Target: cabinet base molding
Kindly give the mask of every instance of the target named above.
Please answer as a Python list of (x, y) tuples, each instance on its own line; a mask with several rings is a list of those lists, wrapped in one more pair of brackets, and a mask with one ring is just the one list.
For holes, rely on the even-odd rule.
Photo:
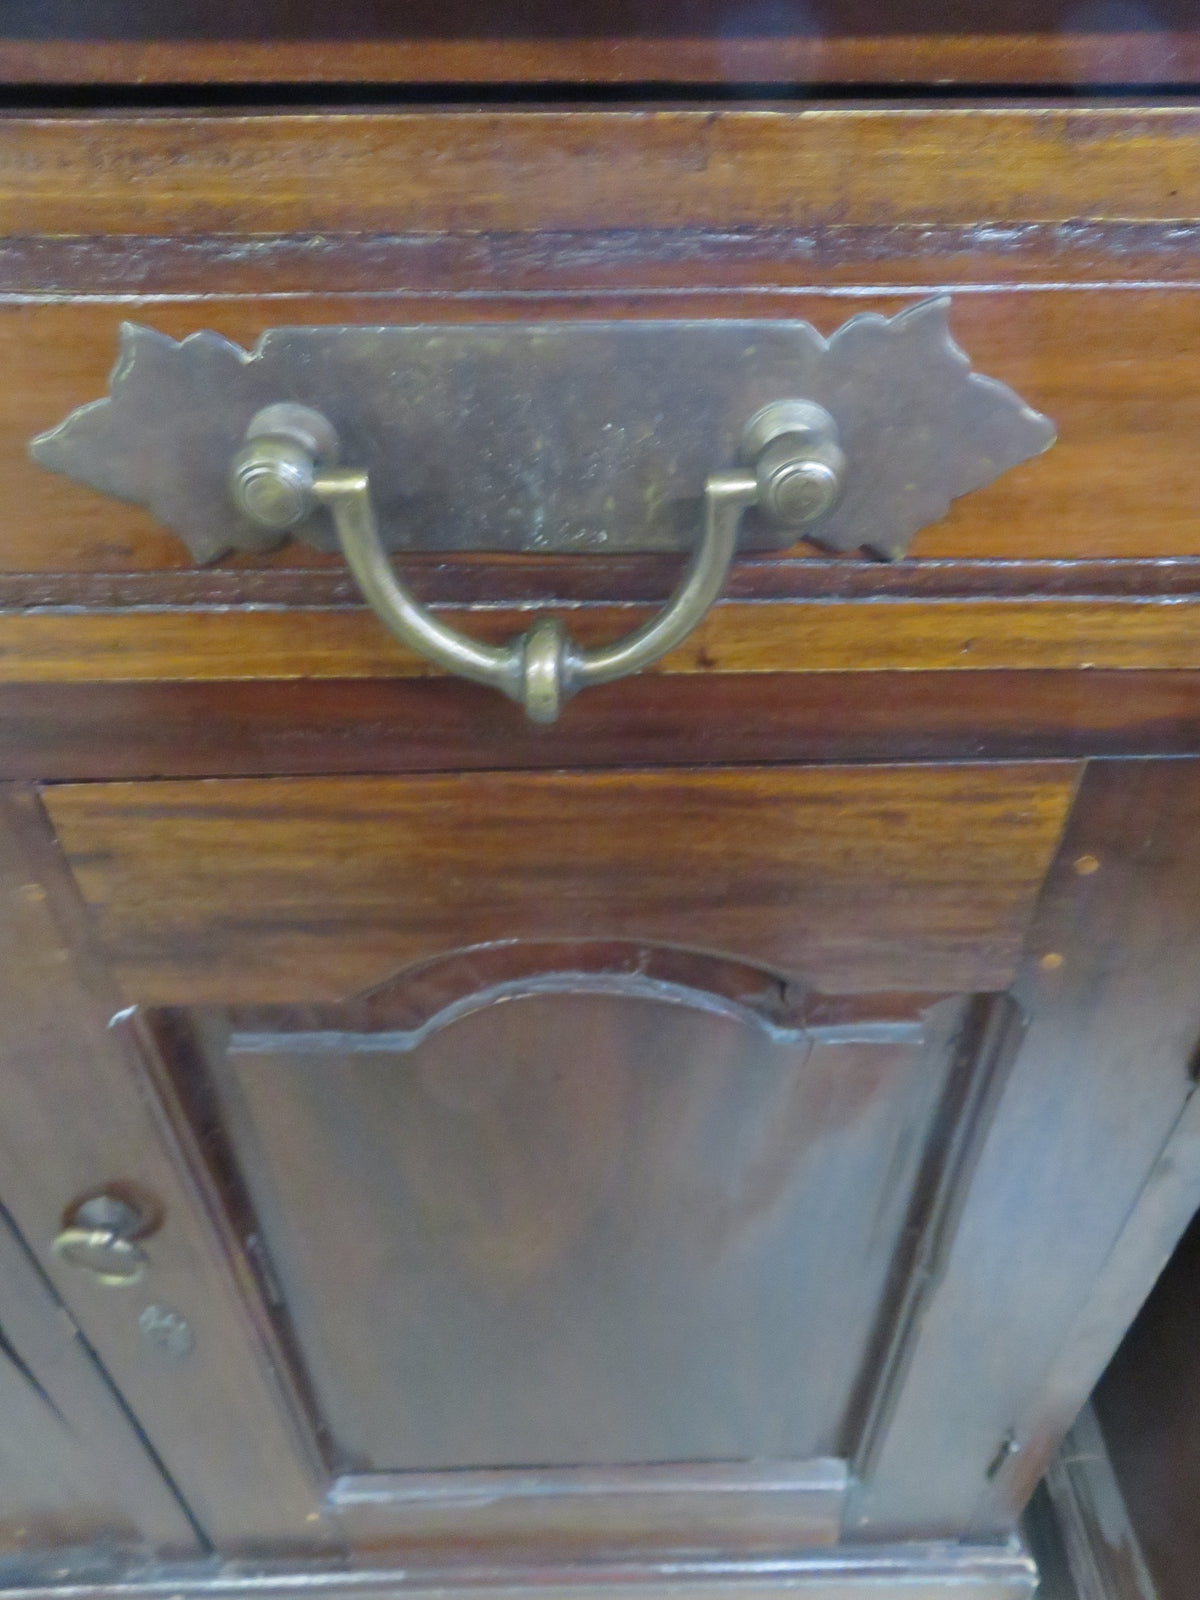
[(894, 1594), (904, 1600), (1031, 1600), (1039, 1581), (1036, 1565), (1021, 1543), (1015, 1540), (994, 1546), (928, 1542), (804, 1551), (764, 1561), (734, 1562), (716, 1560), (543, 1566), (483, 1570), (464, 1566), (441, 1570), (270, 1568), (205, 1564), (171, 1565), (99, 1582), (65, 1572), (61, 1560), (40, 1579), (30, 1572), (23, 1583), (0, 1580), (0, 1600), (202, 1600), (404, 1600), (518, 1600), (538, 1593), (561, 1600), (589, 1600), (617, 1596), (624, 1600), (769, 1600), (798, 1593), (806, 1600), (869, 1600)]

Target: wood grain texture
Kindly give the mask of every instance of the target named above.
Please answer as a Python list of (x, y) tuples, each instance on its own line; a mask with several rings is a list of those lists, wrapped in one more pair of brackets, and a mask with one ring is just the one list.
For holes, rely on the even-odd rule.
[(239, 37), (211, 41), (86, 39), (50, 42), (0, 37), (0, 73), (7, 84), (247, 85), (247, 97), (264, 98), (254, 86), (279, 83), (329, 84), (338, 99), (362, 99), (360, 84), (444, 85), (454, 93), (471, 84), (570, 85), (585, 89), (625, 84), (661, 93), (664, 86), (795, 90), (796, 85), (907, 84), (917, 92), (927, 86), (1122, 86), (1186, 85), (1200, 80), (1200, 40), (1193, 26), (1157, 32), (1105, 30), (1078, 34), (1044, 32), (935, 38), (913, 34), (871, 38), (736, 36), (639, 39), (623, 36), (557, 40), (532, 37), (523, 39), (249, 40)]
[[(1193, 670), (1200, 668), (1200, 600), (881, 601), (864, 606), (853, 602), (718, 603), (687, 640), (648, 670), (651, 676), (841, 672), (1108, 671)], [(0, 613), (0, 684), (66, 684), (440, 678), (440, 671), (393, 640), (369, 610), (196, 610), (117, 613)], [(652, 615), (646, 607), (596, 606), (570, 610), (566, 619), (573, 640), (588, 645), (613, 641)], [(440, 614), (477, 638), (502, 642), (530, 626), (535, 609), (443, 609)]]
[(753, 300), (820, 284), (857, 297), (866, 283), (907, 292), (916, 284), (962, 285), (977, 291), (994, 285), (1103, 287), (1196, 284), (1197, 220), (1053, 219), (1011, 227), (985, 222), (806, 223), (801, 215), (786, 227), (616, 228), (597, 223), (582, 229), (531, 228), (512, 233), (332, 232), (243, 237), (235, 234), (62, 236), (11, 235), (0, 238), (0, 295), (34, 303), (145, 294), (151, 303), (190, 296), (215, 300), (233, 295), (371, 294), (380, 301), (437, 303), (468, 291), (485, 304), (493, 297), (586, 293), (684, 295), (725, 288)]
[[(1053, 449), (953, 503), (946, 517), (918, 534), (911, 551), (918, 562), (950, 559), (1067, 561), (1196, 556), (1192, 442), (1200, 433), (1200, 295), (1187, 288), (1087, 287), (973, 291), (954, 298), (950, 327), (977, 369), (1007, 383), (1055, 422), (1060, 436)], [(696, 240), (694, 260), (672, 262), (675, 291), (605, 290), (607, 254), (601, 250), (577, 292), (545, 298), (478, 292), (468, 278), (459, 296), (400, 298), (323, 294), (205, 297), (132, 305), (111, 298), (0, 304), (0, 358), (11, 379), (0, 395), (0, 467), (9, 490), (0, 513), (0, 570), (8, 572), (185, 571), (190, 565), (185, 545), (148, 514), (36, 467), (26, 455), (29, 438), (105, 392), (122, 318), (132, 317), (176, 338), (209, 327), (246, 348), (277, 325), (641, 316), (774, 317), (806, 319), (827, 336), (857, 311), (894, 312), (953, 280), (934, 254), (913, 243), (909, 295), (876, 290), (868, 267), (857, 281), (862, 294), (822, 292), (823, 267), (797, 261), (768, 287), (684, 290), (708, 273), (703, 240)], [(560, 561), (543, 570), (532, 560), (514, 564), (505, 592), (510, 599), (525, 572), (534, 591), (552, 586), (565, 597), (619, 597), (625, 569), (617, 565), (607, 595), (588, 572), (609, 563)], [(269, 556), (225, 562), (220, 570), (246, 574), (246, 599), (254, 598), (256, 568), (339, 570), (339, 563), (291, 543)], [(751, 595), (760, 570), (764, 593), (778, 592), (791, 561), (740, 563), (738, 582)], [(418, 561), (412, 569), (436, 595), (438, 580)], [(871, 593), (871, 569), (860, 562), (859, 590)], [(670, 569), (659, 564), (656, 589), (666, 592)], [(1194, 246), (1180, 246), (1173, 258), (1197, 259)], [(875, 565), (881, 592), (894, 581)]]
[(504, 110), (458, 109), (201, 114), (137, 112), (9, 116), (0, 135), (0, 234), (269, 235), (300, 232), (457, 232), (589, 228), (685, 228), (917, 222), (944, 224), (1002, 219), (1007, 226), (1051, 220), (1166, 221), (1200, 215), (1199, 113), (1185, 105), (932, 105)]
[[(794, 1551), (781, 1558), (693, 1562), (618, 1559), (581, 1563), (514, 1563), (469, 1573), (447, 1569), (404, 1573), (401, 1592), (414, 1600), (516, 1600), (534, 1590), (549, 1588), (564, 1600), (779, 1600), (867, 1600), (896, 1587), (906, 1600), (1034, 1600), (1038, 1574), (1031, 1556), (1017, 1543), (970, 1545), (938, 1541)], [(302, 1591), (314, 1569), (283, 1561), (271, 1564), (267, 1577), (240, 1564), (167, 1567), (147, 1576), (134, 1568), (115, 1591), (121, 1600), (170, 1600), (182, 1587), (209, 1600), (255, 1600), (272, 1579), (281, 1589)], [(374, 1600), (399, 1588), (395, 1563), (364, 1563), (320, 1571), (320, 1593), (329, 1600)], [(113, 1600), (114, 1588), (89, 1576), (71, 1584), (72, 1600)], [(61, 1600), (62, 1586), (51, 1578), (21, 1587), (21, 1600)]]
[(617, 1549), (642, 1558), (654, 1550), (686, 1549), (693, 1560), (701, 1549), (745, 1555), (836, 1546), (846, 1486), (845, 1462), (820, 1459), (802, 1463), (737, 1462), (527, 1471), (459, 1471), (452, 1474), (368, 1473), (345, 1476), (334, 1483), (329, 1502), (359, 1551), (377, 1553), (403, 1539), (407, 1561), (421, 1548), (445, 1562), (478, 1558), (481, 1547), (503, 1544), (511, 1557), (515, 1545), (534, 1546), (543, 1560), (555, 1546), (560, 1560), (572, 1546)]
[(1182, 0), (1161, 0), (1149, 9), (1088, 10), (1060, 1), (1009, 0), (989, 6), (977, 0), (950, 0), (925, 13), (899, 3), (829, 0), (801, 9), (735, 8), (707, 0), (680, 0), (648, 10), (627, 0), (579, 0), (567, 9), (551, 1), (408, 5), (400, 16), (378, 0), (352, 0), (330, 15), (312, 6), (260, 3), (249, 18), (227, 3), (180, 9), (115, 0), (88, 9), (87, 21), (65, 0), (9, 8), (0, 35), (0, 70), (7, 81), (34, 83), (264, 83), (277, 82), (504, 83), (834, 83), (1185, 83), (1200, 75), (1200, 45), (1191, 8)]
[[(776, 558), (750, 554), (732, 564), (722, 592), (723, 600), (1000, 600), (1192, 599), (1200, 590), (1200, 555), (1086, 560), (903, 559), (896, 562), (784, 554)], [(329, 609), (361, 608), (363, 600), (349, 569), (331, 557), (331, 564), (310, 568), (222, 566), (170, 570), (0, 573), (0, 613), (36, 610), (155, 611), (238, 607)], [(662, 605), (679, 573), (677, 556), (613, 556), (586, 564), (571, 556), (506, 558), (465, 553), (453, 564), (439, 557), (394, 555), (416, 597), (433, 606), (529, 606), (557, 602)]]
[(174, 1004), (333, 999), (353, 994), (411, 962), (465, 945), (501, 939), (630, 938), (688, 945), (795, 973), (831, 989), (984, 990), (1006, 986), (1031, 906), (1070, 801), (1076, 769), (1067, 763), (1030, 767), (668, 771), (68, 786), (45, 790), (45, 802), (96, 926), (98, 939), (130, 999)]
[[(1, 1131), (5, 1206), (89, 1345), (126, 1401), (206, 1538), (217, 1546), (249, 1553), (268, 1544), (300, 1554), (336, 1547), (336, 1536), (324, 1519), (315, 1447), (290, 1402), (268, 1331), (249, 1308), (247, 1270), (227, 1225), (181, 1157), (179, 1143), (153, 1096), (127, 1026), (112, 1025), (120, 1001), (80, 935), (78, 907), (34, 794), (8, 786), (0, 794), (0, 1071), (5, 1111)], [(118, 1295), (55, 1257), (49, 1247), (72, 1200), (121, 1180), (156, 1198), (165, 1220), (150, 1245), (147, 1286), (157, 1301), (187, 1318), (196, 1347), (185, 1363), (148, 1358), (136, 1322), (147, 1301), (139, 1293)], [(111, 1470), (118, 1471), (120, 1440), (112, 1448)]]
[[(1200, 1175), (1200, 1123), (1192, 1073), (1200, 1027), (1197, 813), (1200, 797), (1200, 762), (1090, 763), (1030, 930), (1014, 994), (1028, 1017), (1026, 1035), (989, 1122), (945, 1266), (931, 1291), (918, 1340), (868, 1483), (850, 1522), (886, 1539), (889, 1529), (996, 1532), (1010, 1528), (1194, 1210)], [(960, 1405), (946, 1405), (948, 1392), (970, 1397)]]
[(156, 1551), (178, 1559), (201, 1556), (204, 1548), (177, 1497), (113, 1391), (110, 1382), (4, 1215), (0, 1212), (0, 1417), (0, 1556), (7, 1585), (26, 1581), (49, 1552), (69, 1567), (76, 1556), (70, 1547), (106, 1546), (110, 1562)]
[[(512, 1540), (596, 1555), (620, 1548), (781, 1552), (800, 1542), (762, 1501), (714, 1502), (708, 1531), (696, 1492), (613, 1519), (584, 1482), (555, 1505), (555, 1470), (544, 1481), (550, 1503), (541, 1525), (528, 1506), (546, 1468), (619, 1466), (709, 1462), (718, 1489), (721, 1463), (792, 1464), (842, 1454), (847, 1411), (926, 1164), (950, 1082), (975, 1075), (967, 1003), (946, 999), (913, 1020), (910, 1007), (819, 1031), (770, 1024), (699, 989), (553, 969), (538, 978), (477, 992), (415, 1033), (355, 1029), (351, 1017), (276, 1016), (264, 1031), (227, 1034), (219, 1017), (205, 1029), (208, 1064), (226, 1130), (338, 1456), (364, 1472), (442, 1472), (424, 1529), (411, 1504), (395, 1506), (390, 1534), (451, 1558), (459, 1541), (480, 1561)], [(516, 1504), (496, 1505), (461, 1482), (460, 1469), (507, 1468)], [(374, 1514), (358, 1524), (378, 1544), (390, 1531), (384, 1492)]]
[(518, 708), (484, 688), (444, 679), (0, 685), (0, 777), (33, 781), (328, 774), (748, 762), (1016, 759), (1200, 753), (1200, 672), (977, 672), (956, 676), (951, 694), (941, 672), (641, 676), (575, 699), (553, 729), (531, 725)]
[[(283, 1047), (298, 1034), (349, 1032), (356, 1035), (408, 1035), (414, 1043), (467, 1011), (477, 1010), (501, 996), (531, 995), (560, 987), (564, 974), (578, 991), (658, 998), (668, 993), (743, 1021), (807, 1036), (811, 1041), (915, 1041), (929, 1033), (929, 1013), (952, 996), (925, 993), (872, 991), (860, 994), (831, 994), (752, 965), (677, 946), (591, 939), (570, 941), (509, 941), (470, 947), (411, 966), (347, 1002), (222, 1007), (218, 1023), (240, 1050), (269, 1036)], [(185, 1101), (192, 1083), (191, 1064), (199, 1059), (192, 1013), (157, 1007), (147, 1014), (149, 1026)]]

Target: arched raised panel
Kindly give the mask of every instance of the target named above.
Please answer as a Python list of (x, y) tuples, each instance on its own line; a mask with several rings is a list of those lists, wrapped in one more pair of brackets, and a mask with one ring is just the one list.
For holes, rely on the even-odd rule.
[(188, 1083), (211, 1096), (203, 1117), (244, 1193), (337, 1468), (366, 1474), (509, 1466), (794, 1460), (850, 1454), (863, 1416), (866, 1373), (889, 1340), (904, 1252), (930, 1171), (932, 1132), (980, 1066), (977, 1044), (999, 1002), (941, 995), (825, 996), (760, 969), (678, 949), (622, 944), (528, 945), (510, 942), (428, 962), (345, 1006), (209, 1010), (159, 1017), (164, 1058), (189, 1059)]

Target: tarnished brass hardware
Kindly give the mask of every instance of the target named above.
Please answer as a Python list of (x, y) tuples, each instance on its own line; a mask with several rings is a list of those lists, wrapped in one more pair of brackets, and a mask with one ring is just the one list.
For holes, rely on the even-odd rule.
[(337, 460), (338, 442), (333, 428), (320, 413), (296, 404), (282, 403), (262, 409), (251, 421), (246, 436), (254, 439), (254, 447), (243, 451), (234, 464), (233, 489), (236, 503), (253, 521), (282, 534), (304, 520), (314, 508), (313, 483), (318, 466), (331, 465)]
[(773, 521), (799, 529), (831, 510), (841, 492), (845, 463), (837, 444), (834, 418), (812, 403), (785, 401), (768, 406), (750, 420), (742, 445), (746, 469), (710, 474), (704, 484), (702, 530), (678, 586), (664, 608), (649, 622), (610, 646), (584, 650), (569, 638), (558, 619), (545, 618), (501, 647), (479, 642), (446, 625), (416, 598), (394, 571), (380, 536), (367, 472), (334, 467), (338, 452), (333, 426), (320, 414), (298, 405), (274, 404), (255, 415), (230, 472), (231, 493), (241, 513), (272, 528), (288, 528), (322, 506), (330, 512), (343, 554), (371, 608), (395, 637), (451, 673), (494, 687), (523, 706), (530, 720), (543, 724), (555, 721), (565, 700), (583, 688), (637, 673), (685, 640), (717, 598), (737, 547), (741, 515), (752, 505)]
[(749, 420), (743, 433), (741, 459), (755, 471), (758, 483), (757, 503), (774, 524), (799, 529), (820, 519), (833, 509), (840, 495), (847, 463), (838, 443), (835, 421), (825, 409), (807, 401), (783, 400), (766, 405)]
[[(827, 338), (804, 321), (711, 319), (276, 328), (247, 351), (205, 330), (178, 340), (126, 323), (108, 397), (80, 407), (28, 447), (35, 462), (142, 506), (178, 532), (197, 561), (269, 550), (291, 535), (320, 551), (341, 548), (369, 604), (397, 638), (446, 670), (502, 690), (538, 722), (551, 722), (577, 690), (639, 671), (679, 644), (716, 599), (736, 550), (788, 550), (801, 538), (826, 551), (893, 560), (959, 496), (983, 487), (1054, 443), (1055, 427), (1004, 384), (976, 372), (949, 334), (950, 299), (938, 296), (888, 318), (872, 312), (853, 316)], [(479, 642), (449, 627), (419, 602), (390, 564), (389, 553), (487, 551), (543, 556), (677, 552), (686, 558), (681, 582), (658, 617), (611, 646), (584, 650), (550, 617), (500, 647)]]
[(144, 1278), (149, 1260), (138, 1239), (146, 1232), (146, 1219), (132, 1204), (117, 1195), (105, 1193), (91, 1197), (77, 1206), (66, 1225), (53, 1241), (53, 1252), (64, 1262), (89, 1273), (98, 1284), (115, 1287), (135, 1284)]
[[(1055, 427), (1001, 382), (975, 372), (950, 334), (951, 301), (943, 295), (889, 316), (855, 314), (827, 338), (802, 320), (698, 319), (283, 327), (269, 330), (248, 351), (207, 330), (176, 340), (150, 328), (125, 323), (107, 397), (82, 406), (29, 445), (38, 464), (146, 508), (183, 539), (196, 562), (272, 548), (290, 533), (316, 550), (337, 549), (336, 529), (326, 512), (292, 521), (305, 485), (288, 480), (287, 463), (245, 488), (256, 515), (239, 512), (228, 493), (228, 471), (252, 418), (275, 400), (315, 408), (335, 424), (346, 460), (369, 477), (381, 542), (392, 552), (615, 556), (641, 552), (692, 552), (707, 475), (734, 466), (747, 417), (759, 430), (741, 465), (757, 464), (785, 523), (754, 509), (741, 520), (739, 550), (786, 550), (800, 535), (827, 551), (901, 558), (918, 531), (945, 514), (954, 498), (979, 489), (1053, 444)], [(811, 446), (805, 466), (787, 468), (787, 434), (799, 433)], [(825, 438), (808, 410), (814, 406), (837, 421), (837, 440)], [(332, 462), (324, 435), (310, 439), (310, 454)], [(845, 484), (839, 493), (837, 448), (846, 454)]]

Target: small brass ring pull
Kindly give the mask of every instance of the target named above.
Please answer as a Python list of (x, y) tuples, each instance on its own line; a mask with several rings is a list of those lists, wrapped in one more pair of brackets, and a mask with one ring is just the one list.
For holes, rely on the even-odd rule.
[(742, 469), (711, 474), (705, 482), (702, 532), (673, 596), (652, 620), (612, 645), (587, 650), (574, 644), (557, 618), (543, 618), (501, 647), (479, 642), (445, 624), (415, 597), (393, 570), (379, 533), (366, 472), (337, 467), (338, 443), (334, 429), (319, 412), (288, 403), (266, 407), (251, 420), (244, 445), (233, 463), (230, 488), (241, 511), (264, 526), (283, 532), (323, 506), (330, 511), (343, 554), (368, 604), (398, 640), (452, 673), (494, 687), (522, 705), (532, 722), (554, 722), (565, 700), (586, 686), (608, 682), (643, 670), (686, 639), (717, 599), (736, 550), (742, 513), (751, 506), (780, 524), (800, 529), (828, 513), (840, 496), (845, 468), (833, 420), (819, 405), (792, 400), (774, 402), (751, 417), (742, 437)]
[(148, 1257), (138, 1240), (149, 1230), (144, 1217), (132, 1204), (117, 1195), (101, 1193), (78, 1205), (52, 1243), (54, 1254), (65, 1263), (87, 1273), (100, 1285), (110, 1287), (133, 1285), (141, 1281), (148, 1267)]

